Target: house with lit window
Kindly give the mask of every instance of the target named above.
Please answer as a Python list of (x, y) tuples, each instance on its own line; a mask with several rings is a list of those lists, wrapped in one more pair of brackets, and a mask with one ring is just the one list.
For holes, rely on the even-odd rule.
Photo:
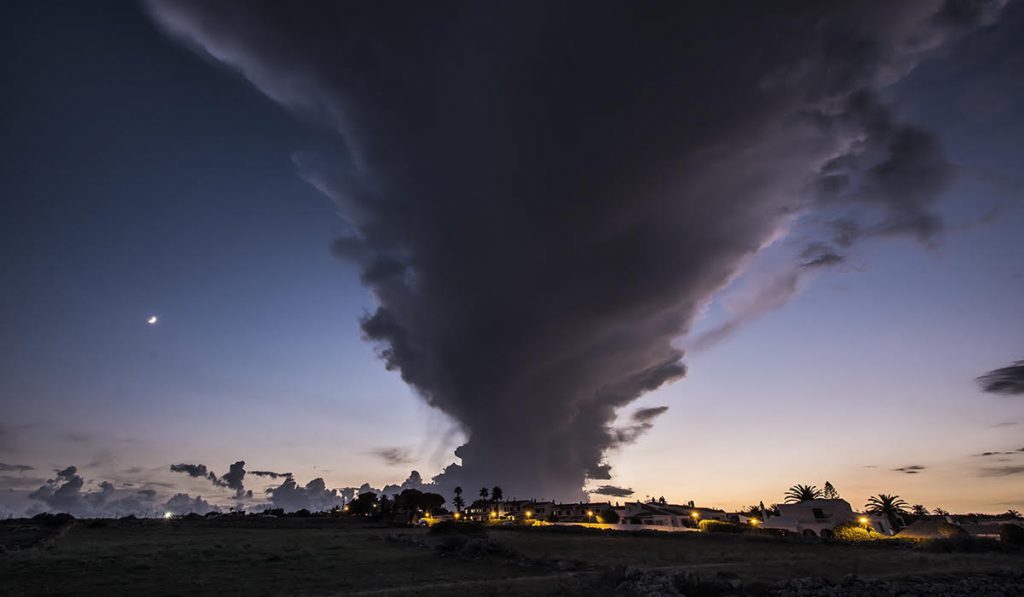
[(791, 504), (778, 504), (779, 516), (768, 516), (762, 523), (763, 528), (779, 529), (803, 535), (812, 536), (829, 537), (836, 526), (848, 523), (857, 523), (883, 534), (891, 535), (893, 530), (889, 522), (882, 516), (854, 512), (850, 504), (842, 499), (814, 499)]

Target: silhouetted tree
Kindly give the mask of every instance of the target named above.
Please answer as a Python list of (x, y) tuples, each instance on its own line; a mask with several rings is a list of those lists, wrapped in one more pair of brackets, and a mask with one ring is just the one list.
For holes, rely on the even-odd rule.
[(912, 505), (911, 511), (915, 518), (919, 519), (923, 519), (927, 517), (929, 513), (928, 509), (924, 506), (920, 504)]
[(897, 495), (878, 494), (880, 495), (870, 497), (865, 507), (867, 511), (874, 514), (883, 515), (887, 518), (894, 528), (901, 527), (901, 515), (905, 514), (908, 504)]
[(371, 492), (367, 492), (360, 495), (348, 504), (350, 514), (364, 515), (375, 514), (379, 508), (379, 503), (376, 494)]
[(488, 498), (489, 494), (489, 490), (485, 487), (481, 488), (479, 494), (480, 498), (485, 500)]
[(462, 497), (463, 490), (460, 486), (456, 486), (453, 491), (454, 495), (453, 504), (457, 512), (461, 512), (464, 505), (464, 501)]
[(822, 491), (822, 497), (825, 499), (840, 499), (840, 495), (833, 485), (828, 481), (826, 481)]
[(1020, 512), (1014, 509), (1009, 509), (1006, 513), (1005, 515), (1007, 516), (1018, 520), (1022, 518), (1022, 516)]
[(797, 503), (820, 498), (822, 495), (821, 491), (814, 486), (798, 484), (790, 488), (785, 494), (785, 503)]
[(599, 517), (601, 522), (612, 524), (618, 523), (620, 519), (619, 515), (615, 511), (611, 509), (607, 509), (600, 512)]
[(938, 507), (933, 510), (933, 513), (937, 516), (948, 516), (950, 512), (940, 507)]
[(500, 486), (496, 486), (492, 488), (491, 493), (492, 499), (496, 502), (503, 500), (503, 491)]
[(666, 499), (664, 496), (661, 496), (658, 501), (658, 503), (663, 505), (667, 504)]

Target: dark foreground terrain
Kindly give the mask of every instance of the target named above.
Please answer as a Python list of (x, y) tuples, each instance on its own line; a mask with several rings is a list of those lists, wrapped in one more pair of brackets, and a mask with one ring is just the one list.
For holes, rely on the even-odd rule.
[(231, 520), (147, 520), (50, 522), (0, 521), (0, 594), (153, 595), (226, 594), (275, 595), (679, 595), (697, 596), (730, 595), (1024, 595), (1024, 551), (981, 541), (909, 544), (893, 541), (846, 544), (813, 539), (705, 534), (627, 534), (563, 528), (475, 529), (467, 525), (446, 529), (395, 528), (343, 519), (251, 517)]

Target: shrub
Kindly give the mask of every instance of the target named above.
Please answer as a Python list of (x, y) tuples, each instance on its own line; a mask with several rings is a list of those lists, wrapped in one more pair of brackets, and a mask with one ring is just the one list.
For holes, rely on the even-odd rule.
[(1007, 544), (1024, 546), (1024, 527), (1016, 524), (1002, 524), (1000, 527), (1000, 541)]
[(832, 533), (833, 538), (840, 541), (851, 542), (870, 541), (882, 539), (883, 535), (853, 522), (839, 525), (833, 528)]
[(429, 534), (434, 535), (451, 535), (474, 536), (485, 536), (487, 531), (486, 527), (480, 524), (471, 522), (465, 522), (459, 523), (451, 521), (442, 521), (432, 525), (429, 529)]
[(747, 532), (751, 529), (748, 526), (732, 522), (726, 522), (715, 520), (702, 520), (699, 524), (699, 531), (713, 533), (723, 533), (738, 534)]

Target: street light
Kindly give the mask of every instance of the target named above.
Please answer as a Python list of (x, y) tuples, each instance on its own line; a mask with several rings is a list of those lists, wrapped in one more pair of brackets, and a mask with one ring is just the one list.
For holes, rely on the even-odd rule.
[(533, 513), (529, 510), (528, 510), (526, 511), (525, 512), (525, 516), (527, 519), (532, 518)]

